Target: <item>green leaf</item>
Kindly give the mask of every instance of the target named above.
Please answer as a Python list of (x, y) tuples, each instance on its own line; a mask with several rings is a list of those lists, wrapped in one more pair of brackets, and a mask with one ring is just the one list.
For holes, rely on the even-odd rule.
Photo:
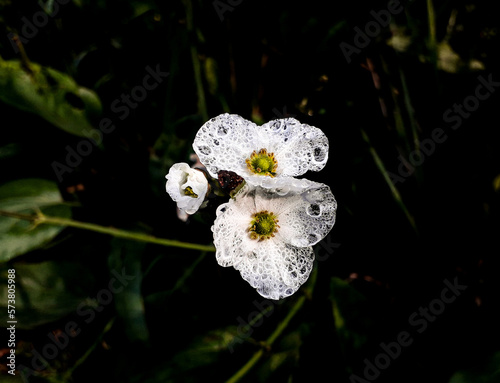
[(498, 351), (495, 353), (483, 363), (479, 366), (475, 366), (472, 368), (462, 370), (455, 372), (448, 383), (495, 383), (500, 381), (500, 351)]
[(213, 366), (223, 362), (234, 350), (235, 345), (239, 344), (242, 340), (238, 338), (236, 326), (230, 326), (223, 328), (215, 329), (195, 338), (186, 348), (178, 351), (174, 357), (159, 364), (153, 365), (149, 365), (148, 369), (130, 379), (132, 383), (139, 382), (144, 383), (163, 382), (167, 383), (184, 382), (198, 382), (200, 375), (204, 376), (209, 373), (213, 381), (217, 381), (221, 375), (227, 375), (227, 371), (221, 370), (213, 371)]
[(344, 353), (350, 353), (358, 351), (366, 343), (367, 339), (365, 334), (369, 333), (370, 325), (368, 308), (365, 297), (346, 281), (336, 277), (331, 279), (331, 295), (333, 316), (338, 337)]
[(25, 381), (21, 375), (19, 374), (13, 376), (5, 374), (6, 375), (0, 376), (0, 383), (21, 383), (25, 382)]
[(14, 157), (20, 153), (21, 149), (21, 145), (17, 143), (11, 143), (4, 146), (0, 147), (0, 160), (10, 159)]
[[(24, 179), (6, 183), (0, 187), (0, 210), (16, 213), (33, 214), (37, 209), (41, 210), (44, 214), (67, 218), (71, 217), (71, 208), (63, 204), (63, 200), (56, 183), (41, 179)], [(42, 225), (35, 227), (31, 222), (8, 217), (0, 216), (0, 262), (4, 262), (32, 250), (45, 244), (58, 234), (64, 228), (60, 226)]]
[(173, 360), (173, 364), (187, 371), (195, 367), (197, 368), (209, 365), (217, 361), (221, 357), (220, 353), (225, 352), (232, 347), (237, 337), (237, 331), (234, 331), (234, 327), (230, 327), (222, 329), (216, 329), (209, 332), (194, 340), (189, 347), (184, 350), (177, 353)]
[(16, 329), (31, 329), (60, 319), (71, 313), (76, 312), (77, 308), (88, 297), (89, 286), (94, 281), (91, 273), (79, 263), (60, 260), (56, 261), (47, 261), (39, 263), (17, 263), (0, 266), (0, 310), (7, 314), (8, 294), (8, 288), (7, 269), (15, 269), (15, 318), (17, 320)]
[(284, 377), (290, 375), (300, 358), (300, 349), (303, 344), (303, 339), (309, 331), (309, 324), (302, 324), (299, 328), (283, 336), (283, 337), (278, 344), (273, 345), (272, 351), (264, 360), (256, 372), (257, 381), (267, 382), (268, 381), (283, 381)]
[(50, 68), (34, 63), (27, 64), (17, 60), (6, 61), (0, 58), (0, 100), (21, 110), (36, 114), (43, 118), (57, 127), (67, 132), (84, 138), (86, 132), (90, 133), (93, 129), (90, 120), (101, 113), (102, 107), (100, 100), (96, 93), (77, 84), (72, 77)]
[(149, 338), (149, 332), (146, 321), (143, 297), (141, 293), (142, 280), (141, 263), (141, 257), (146, 246), (145, 243), (132, 242), (117, 238), (112, 239), (112, 250), (108, 262), (110, 270), (120, 270), (125, 269), (127, 275), (133, 275), (134, 279), (130, 280), (126, 285), (122, 291), (114, 296), (114, 300), (116, 309), (125, 326), (125, 332), (128, 338), (131, 342), (138, 341), (143, 342), (147, 342)]

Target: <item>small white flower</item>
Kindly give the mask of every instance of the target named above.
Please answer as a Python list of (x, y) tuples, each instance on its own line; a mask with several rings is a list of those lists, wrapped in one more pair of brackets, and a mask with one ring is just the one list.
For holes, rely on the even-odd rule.
[(200, 207), (203, 203), (208, 190), (208, 182), (202, 171), (196, 169), (190, 168), (187, 163), (176, 163), (170, 168), (169, 172), (166, 176), (166, 191), (175, 202), (180, 210), (188, 214), (194, 214)]
[(300, 186), (287, 186), (286, 190), (256, 187), (245, 185), (232, 200), (219, 206), (214, 224), (212, 228), (216, 250), (216, 259), (221, 266), (231, 266), (240, 271), (241, 276), (264, 297), (272, 299), (279, 299), (292, 295), (308, 278), (313, 266), (314, 254), (312, 247), (328, 234), (335, 222), (337, 204), (330, 188), (326, 185), (305, 180)]
[[(254, 123), (234, 114), (223, 114), (206, 122), (198, 131), (193, 144), (193, 148), (212, 177), (217, 178), (218, 172), (222, 170), (233, 171), (242, 177), (250, 184), (269, 188), (287, 184), (291, 177), (299, 176), (310, 170), (319, 171), (324, 167), (328, 159), (329, 140), (320, 129), (301, 123), (293, 118), (280, 119), (271, 121), (259, 127)], [(300, 184), (303, 180), (293, 180)]]

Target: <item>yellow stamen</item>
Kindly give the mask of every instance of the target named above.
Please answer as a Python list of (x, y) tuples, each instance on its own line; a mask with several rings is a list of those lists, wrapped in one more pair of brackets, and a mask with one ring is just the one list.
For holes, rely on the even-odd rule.
[(250, 158), (246, 159), (246, 163), (249, 170), (253, 173), (259, 175), (263, 175), (273, 177), (276, 175), (276, 170), (278, 165), (277, 161), (274, 156), (274, 153), (268, 153), (266, 149), (262, 148), (257, 152), (254, 150), (251, 155)]
[(199, 196), (193, 191), (192, 187), (188, 186), (184, 189), (184, 194), (191, 197), (196, 198)]
[(273, 213), (266, 210), (259, 212), (252, 215), (252, 219), (248, 229), (250, 238), (254, 240), (262, 241), (274, 237), (279, 227), (277, 216)]

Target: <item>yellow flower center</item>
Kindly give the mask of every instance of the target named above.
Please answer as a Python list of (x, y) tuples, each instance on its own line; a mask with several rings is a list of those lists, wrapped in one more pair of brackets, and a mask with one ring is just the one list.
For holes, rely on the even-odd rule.
[(184, 189), (184, 194), (187, 196), (189, 196), (193, 198), (197, 198), (199, 196), (193, 191), (192, 187), (188, 186)]
[(260, 212), (253, 214), (248, 231), (251, 239), (261, 241), (274, 237), (277, 230), (279, 228), (277, 216), (273, 213), (265, 210)]
[(262, 175), (274, 177), (276, 174), (276, 170), (278, 165), (277, 161), (274, 156), (274, 153), (268, 153), (266, 149), (264, 148), (259, 151), (260, 152), (253, 151), (250, 158), (246, 159), (246, 163), (249, 170), (253, 173), (258, 175)]

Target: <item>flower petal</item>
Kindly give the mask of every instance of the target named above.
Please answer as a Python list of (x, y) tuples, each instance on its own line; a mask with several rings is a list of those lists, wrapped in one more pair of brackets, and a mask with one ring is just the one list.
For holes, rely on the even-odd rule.
[(270, 121), (262, 126), (262, 133), (267, 139), (269, 143), (268, 151), (274, 152), (278, 163), (278, 169), (281, 169), (281, 175), (286, 176), (298, 176), (310, 171), (318, 171), (324, 168), (328, 159), (329, 142), (325, 134), (318, 128), (304, 124), (293, 118), (288, 118)]
[(251, 253), (242, 254), (242, 260), (235, 267), (240, 273), (243, 279), (256, 289), (259, 294), (266, 298), (273, 299), (282, 299), (295, 293), (308, 278), (313, 267), (314, 255), (312, 247), (304, 248), (298, 248), (273, 239), (262, 243)]
[[(196, 169), (190, 168), (187, 163), (176, 163), (169, 169), (169, 173), (165, 176), (167, 180), (166, 185), (166, 190), (172, 199), (176, 202), (179, 209), (188, 214), (194, 214), (200, 207), (203, 203), (208, 190), (208, 182), (203, 173)], [(196, 197), (186, 195), (184, 191), (189, 186), (196, 195)]]
[(240, 271), (241, 276), (265, 298), (274, 299), (280, 299), (292, 295), (308, 278), (313, 266), (314, 254), (312, 247), (300, 248), (287, 244), (275, 238), (261, 242), (250, 239), (246, 231), (251, 213), (254, 209), (251, 204), (252, 196), (244, 199), (240, 199), (239, 203), (229, 202), (218, 207), (216, 219), (212, 228), (214, 235), (214, 243), (216, 247), (216, 260), (222, 266), (231, 266)]
[(248, 174), (243, 177), (247, 183), (254, 186), (259, 186), (263, 188), (270, 189), (281, 189), (285, 190), (291, 187), (296, 188), (302, 189), (306, 188), (311, 181), (304, 179), (299, 179), (289, 176), (283, 175), (279, 175), (275, 177), (271, 177), (258, 175), (248, 175)]
[(335, 198), (327, 185), (303, 179), (299, 180), (291, 178), (293, 180), (302, 182), (292, 182), (277, 188), (255, 188), (251, 186), (245, 186), (237, 196), (241, 199), (248, 198), (251, 190), (255, 206), (254, 212), (266, 210), (276, 215), (279, 221), (280, 228), (275, 235), (284, 242), (299, 247), (305, 247), (314, 245), (324, 238), (330, 231), (335, 223), (337, 204)]
[(197, 155), (212, 177), (217, 178), (218, 172), (223, 170), (232, 171), (244, 177), (248, 172), (245, 160), (249, 157), (253, 150), (259, 150), (263, 144), (260, 139), (257, 133), (257, 125), (235, 114), (222, 114), (208, 121), (200, 128), (195, 137), (193, 144), (193, 148)]
[[(329, 146), (327, 137), (320, 129), (304, 124), (292, 118), (273, 120), (259, 127), (255, 124), (235, 114), (223, 114), (206, 122), (198, 131), (193, 144), (193, 148), (201, 161), (212, 177), (216, 178), (218, 173), (223, 170), (232, 171), (244, 178), (250, 184), (267, 188), (283, 186), (290, 181), (291, 177), (302, 175), (309, 170), (318, 171), (324, 167), (328, 159)], [(275, 177), (254, 174), (248, 169), (246, 161), (255, 150), (257, 152), (264, 148), (269, 153), (274, 153), (277, 163), (276, 173)]]
[(292, 245), (300, 247), (305, 247), (314, 245), (324, 238), (330, 231), (335, 223), (337, 204), (335, 199), (329, 187), (326, 185), (318, 183), (313, 183), (315, 184), (299, 194), (291, 195), (288, 202), (282, 211), (277, 212), (281, 228), (277, 234), (283, 241)]
[[(312, 246), (326, 236), (334, 224), (337, 203), (328, 186), (318, 183), (309, 181), (290, 186), (277, 189), (268, 189), (246, 185), (236, 194), (235, 198), (220, 206), (212, 229), (216, 248), (216, 259), (221, 266), (232, 266), (241, 273), (242, 277), (264, 297), (272, 299), (280, 299), (294, 293), (307, 279), (311, 271), (314, 258)], [(260, 241), (250, 239), (248, 230), (252, 215), (261, 211), (270, 211), (278, 217), (280, 226), (273, 238)]]
[(214, 239), (214, 244), (216, 248), (216, 257), (218, 264), (225, 267), (232, 266), (241, 260), (241, 253), (251, 253), (259, 243), (250, 239), (247, 230), (249, 226), (254, 207), (253, 198), (241, 198), (241, 203), (236, 203), (232, 200), (219, 206), (216, 212), (216, 218), (212, 227)]

